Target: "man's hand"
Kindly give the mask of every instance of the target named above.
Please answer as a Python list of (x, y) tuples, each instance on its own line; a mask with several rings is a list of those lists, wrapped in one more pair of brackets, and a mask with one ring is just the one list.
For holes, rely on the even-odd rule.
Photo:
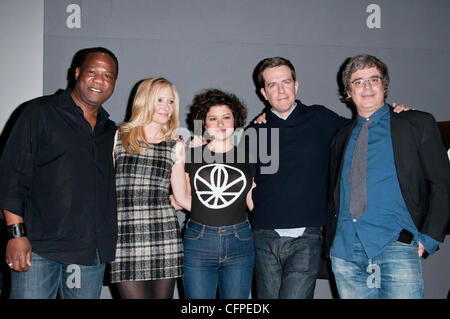
[(6, 261), (10, 268), (18, 272), (28, 272), (28, 267), (32, 265), (31, 262), (31, 254), (32, 250), (31, 245), (27, 237), (23, 236), (24, 237), (15, 238), (8, 240), (7, 248), (6, 253)]
[(261, 114), (261, 116), (260, 114), (256, 120), (254, 120), (254, 124), (263, 124), (267, 123), (266, 116), (265, 112)]
[(423, 245), (421, 245), (423, 244), (419, 242), (418, 245), (419, 246), (418, 251), (419, 257), (422, 257), (425, 251), (425, 249)]
[(396, 113), (400, 113), (404, 111), (414, 110), (414, 108), (411, 108), (403, 104), (401, 104), (393, 103), (392, 105), (394, 109), (392, 110)]

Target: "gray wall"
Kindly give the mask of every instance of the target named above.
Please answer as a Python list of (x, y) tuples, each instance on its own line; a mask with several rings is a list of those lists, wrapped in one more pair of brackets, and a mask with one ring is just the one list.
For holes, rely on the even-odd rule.
[[(142, 78), (163, 75), (175, 83), (180, 92), (182, 117), (194, 94), (203, 88), (216, 87), (231, 91), (241, 97), (248, 104), (250, 119), (260, 112), (262, 105), (255, 93), (252, 72), (258, 62), (265, 57), (278, 55), (290, 58), (296, 67), (300, 84), (299, 95), (305, 104), (322, 103), (343, 116), (351, 114), (338, 99), (336, 77), (339, 67), (348, 56), (366, 52), (379, 57), (389, 65), (391, 73), (390, 102), (398, 101), (433, 113), (438, 120), (449, 120), (450, 80), (448, 73), (450, 67), (450, 1), (444, 0), (375, 1), (381, 10), (379, 28), (368, 28), (367, 21), (372, 22), (372, 13), (366, 10), (373, 1), (355, 0), (184, 0), (131, 0), (127, 1), (113, 0), (82, 1), (78, 0), (45, 0), (45, 20), (44, 93), (52, 93), (57, 88), (65, 86), (65, 72), (75, 51), (83, 47), (102, 45), (112, 49), (118, 56), (121, 68), (115, 94), (108, 104), (108, 109), (115, 120), (122, 121), (131, 89)], [(79, 4), (81, 11), (81, 28), (68, 28), (66, 22), (67, 18), (66, 7), (72, 3)]]
[[(251, 73), (262, 58), (278, 55), (289, 58), (296, 67), (300, 84), (299, 97), (305, 104), (322, 103), (341, 115), (350, 116), (350, 111), (338, 100), (336, 74), (346, 57), (361, 53), (369, 53), (379, 57), (388, 64), (392, 76), (388, 102), (400, 102), (433, 113), (438, 121), (450, 121), (450, 76), (450, 2), (446, 0), (400, 0), (396, 1), (332, 0), (184, 0), (130, 0), (126, 1), (116, 0), (44, 0), (44, 39), (43, 94), (49, 94), (66, 86), (66, 73), (74, 53), (81, 48), (101, 45), (109, 48), (117, 54), (120, 64), (120, 72), (115, 94), (105, 106), (117, 123), (123, 120), (132, 87), (143, 78), (162, 75), (175, 83), (180, 92), (181, 104), (181, 119), (185, 119), (186, 109), (194, 94), (205, 88), (215, 87), (230, 91), (241, 97), (248, 105), (250, 119), (259, 114), (263, 106), (256, 93)], [(448, 238), (439, 252), (424, 261), (425, 298), (446, 298), (450, 287), (450, 246)], [(5, 9), (15, 8), (5, 15), (14, 17), (9, 29), (19, 38), (29, 37), (29, 31), (18, 27), (19, 23), (33, 29), (33, 37), (40, 36), (30, 18), (20, 19), (40, 12), (28, 1), (0, 0), (2, 23)], [(31, 39), (27, 40), (25, 48), (10, 47), (8, 33), (2, 26), (0, 39), (13, 54), (8, 57), (8, 64), (20, 64), (42, 54), (38, 44)], [(330, 298), (331, 294), (326, 280), (319, 280), (315, 298)], [(7, 119), (20, 100), (1, 104), (1, 121)], [(81, 10), (79, 26), (75, 10), (66, 11), (70, 4), (78, 4)], [(20, 91), (30, 92), (23, 100), (39, 95), (26, 84)], [(2, 65), (2, 86), (11, 82)], [(20, 96), (18, 91), (9, 91), (1, 94), (10, 97)], [(26, 71), (21, 71), (17, 81), (29, 76)], [(376, 3), (380, 11), (373, 11), (369, 5)], [(25, 59), (20, 57), (24, 49), (29, 50)], [(38, 61), (33, 61), (34, 67), (43, 65)], [(110, 297), (106, 288), (104, 297)]]
[(19, 105), (23, 102), (42, 95), (43, 87), (43, 40), (44, 0), (31, 1), (27, 0), (0, 0), (0, 41), (1, 45), (0, 56), (0, 72), (1, 76), (0, 83), (0, 130), (2, 130), (10, 115), (14, 110)]

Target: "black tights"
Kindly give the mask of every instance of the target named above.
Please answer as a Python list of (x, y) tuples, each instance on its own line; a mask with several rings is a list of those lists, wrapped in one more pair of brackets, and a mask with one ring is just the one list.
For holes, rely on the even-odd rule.
[(116, 284), (121, 298), (124, 299), (172, 299), (176, 280), (174, 277), (170, 279), (151, 280), (145, 281), (128, 281), (120, 282)]

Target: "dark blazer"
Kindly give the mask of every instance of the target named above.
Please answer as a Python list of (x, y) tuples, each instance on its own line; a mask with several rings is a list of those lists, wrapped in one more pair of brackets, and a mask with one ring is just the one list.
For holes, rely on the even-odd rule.
[[(391, 123), (391, 135), (397, 174), (402, 194), (407, 208), (415, 225), (420, 232), (429, 236), (442, 243), (445, 237), (450, 214), (450, 163), (434, 118), (431, 114), (419, 111), (411, 111), (394, 113), (390, 107)], [(338, 220), (340, 203), (340, 180), (342, 172), (343, 160), (348, 141), (356, 124), (356, 120), (339, 131), (332, 142), (330, 162), (328, 204), (328, 224), (326, 228), (324, 251), (325, 256), (329, 256), (329, 252), (335, 235)]]

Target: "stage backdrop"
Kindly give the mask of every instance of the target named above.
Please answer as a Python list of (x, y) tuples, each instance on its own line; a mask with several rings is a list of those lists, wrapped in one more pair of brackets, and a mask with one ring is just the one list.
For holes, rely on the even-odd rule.
[[(115, 122), (123, 122), (132, 87), (139, 81), (147, 77), (162, 76), (174, 82), (180, 92), (181, 104), (181, 125), (185, 127), (186, 109), (195, 94), (205, 88), (217, 88), (233, 92), (245, 101), (249, 109), (249, 120), (261, 112), (263, 105), (257, 94), (252, 75), (255, 67), (261, 59), (272, 56), (282, 56), (290, 59), (296, 68), (299, 84), (299, 98), (306, 104), (323, 104), (341, 115), (351, 116), (350, 110), (339, 100), (337, 74), (341, 65), (347, 57), (366, 52), (378, 57), (389, 65), (391, 80), (388, 101), (403, 103), (434, 114), (438, 121), (450, 121), (450, 0), (407, 0), (403, 1), (375, 0), (190, 0), (98, 0), (94, 1), (70, 0), (45, 0), (44, 63), (44, 95), (66, 86), (67, 70), (76, 51), (84, 47), (104, 46), (114, 51), (119, 60), (120, 70), (115, 93), (105, 106)], [(429, 260), (435, 268), (430, 280), (426, 278), (426, 297), (446, 298), (449, 287), (449, 247), (445, 247)], [(318, 286), (318, 297), (328, 296), (328, 292), (322, 292)]]

